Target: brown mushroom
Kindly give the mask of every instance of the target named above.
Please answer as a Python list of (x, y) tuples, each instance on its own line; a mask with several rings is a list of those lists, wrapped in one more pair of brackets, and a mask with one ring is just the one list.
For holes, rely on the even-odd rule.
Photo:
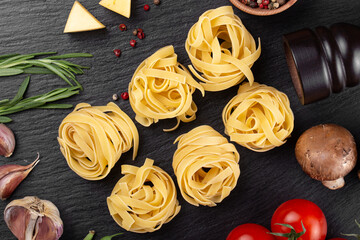
[(296, 157), (304, 172), (308, 174), (312, 178), (320, 181), (328, 188), (333, 190), (338, 189), (344, 186), (345, 182), (343, 177), (346, 175), (355, 167), (357, 159), (357, 153), (356, 144), (352, 135), (347, 129), (335, 124), (322, 124), (313, 127), (307, 130), (301, 135), (296, 144), (295, 151)]

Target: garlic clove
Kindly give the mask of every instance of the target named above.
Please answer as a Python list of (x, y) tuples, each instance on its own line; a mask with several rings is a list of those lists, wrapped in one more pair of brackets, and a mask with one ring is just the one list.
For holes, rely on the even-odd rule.
[(10, 157), (12, 154), (14, 150), (15, 146), (15, 138), (13, 133), (11, 129), (9, 128), (4, 124), (0, 124), (0, 156)]
[(20, 240), (58, 240), (61, 236), (63, 232), (63, 223), (60, 217), (60, 214), (56, 206), (51, 201), (43, 200), (32, 196), (10, 202), (5, 209), (4, 214), (4, 218), (7, 225), (14, 235)]
[(9, 209), (5, 215), (4, 219), (6, 223), (11, 223), (11, 229), (9, 225), (8, 226), (15, 237), (16, 237), (20, 240), (24, 240), (25, 238), (24, 233), (26, 229), (27, 223), (29, 222), (30, 216), (27, 209), (23, 207), (14, 206)]
[(27, 176), (31, 171), (38, 163), (40, 161), (39, 158), (39, 153), (38, 156), (36, 160), (30, 164), (25, 166), (11, 164), (0, 166), (0, 196), (1, 200), (4, 200), (10, 197), (13, 192), (18, 186)]

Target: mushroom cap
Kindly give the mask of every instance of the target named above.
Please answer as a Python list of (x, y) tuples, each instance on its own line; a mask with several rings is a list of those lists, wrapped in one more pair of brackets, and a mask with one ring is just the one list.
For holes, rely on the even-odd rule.
[(334, 124), (322, 124), (313, 127), (307, 130), (301, 135), (296, 144), (295, 151), (296, 158), (305, 173), (306, 173), (312, 178), (321, 181), (332, 181), (343, 177), (346, 175), (355, 167), (357, 159), (357, 153), (356, 144), (352, 135), (348, 130), (341, 126)]

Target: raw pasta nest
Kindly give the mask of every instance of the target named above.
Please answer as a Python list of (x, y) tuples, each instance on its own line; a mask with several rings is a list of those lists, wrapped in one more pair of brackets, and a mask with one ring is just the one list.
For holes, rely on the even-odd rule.
[(110, 197), (107, 198), (108, 207), (111, 215), (117, 224), (128, 231), (140, 233), (153, 232), (161, 228), (163, 224), (172, 220), (179, 212), (181, 208), (177, 199), (176, 187), (172, 179), (165, 171), (158, 167), (153, 165), (153, 160), (147, 158), (143, 166), (139, 167), (128, 165), (122, 165), (122, 174), (126, 175), (118, 181), (113, 190)]
[(191, 97), (196, 88), (200, 90), (204, 96), (204, 91), (200, 84), (195, 81), (183, 65), (177, 62), (177, 56), (174, 52), (173, 46), (167, 46), (162, 48), (141, 63), (135, 72), (129, 85), (129, 97), (132, 108), (136, 114), (136, 120), (144, 126), (149, 126), (160, 119), (177, 118), (177, 123), (175, 127), (164, 131), (170, 131), (176, 129), (181, 121), (186, 122), (193, 121), (196, 117), (197, 108)]
[(139, 143), (139, 136), (135, 125), (131, 119), (115, 104), (110, 102), (105, 106), (92, 106), (86, 103), (81, 103), (76, 106), (73, 112), (67, 115), (60, 125), (58, 141), (59, 142), (61, 151), (65, 158), (70, 168), (80, 176), (85, 179), (90, 180), (99, 180), (106, 177), (124, 152), (127, 152), (133, 146), (133, 160), (136, 157)]
[(173, 159), (173, 167), (178, 183), (182, 195), (187, 202), (196, 206), (203, 205), (210, 206), (214, 206), (228, 196), (235, 187), (240, 174), (239, 161), (240, 157), (234, 145), (228, 142), (226, 138), (209, 126), (205, 125), (196, 128), (187, 133), (180, 136), (174, 141), (178, 143), (178, 148), (175, 153)]
[[(260, 57), (261, 51), (260, 38), (258, 48), (256, 48), (255, 40), (245, 27), (239, 17), (235, 15), (231, 6), (218, 7), (220, 8), (207, 11), (200, 16), (198, 22), (193, 25), (188, 34), (185, 47), (193, 66), (188, 67), (194, 75), (204, 83), (200, 83), (206, 91), (220, 91), (231, 87), (243, 81), (246, 77), (251, 84), (255, 81), (252, 73), (251, 68), (255, 61)], [(198, 72), (202, 73), (201, 76)]]
[(264, 152), (272, 149), (285, 143), (285, 139), (289, 137), (294, 127), (294, 116), (290, 106), (288, 96), (272, 87), (256, 83), (252, 86), (248, 83), (239, 86), (238, 94), (225, 106), (222, 116), (225, 127), (225, 133), (230, 136), (231, 141), (234, 141), (243, 146), (251, 150), (258, 152)]

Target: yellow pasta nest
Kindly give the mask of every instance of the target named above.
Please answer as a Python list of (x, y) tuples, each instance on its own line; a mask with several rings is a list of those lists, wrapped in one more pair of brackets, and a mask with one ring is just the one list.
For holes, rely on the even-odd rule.
[(191, 97), (196, 88), (200, 90), (204, 96), (204, 91), (200, 84), (195, 81), (183, 65), (177, 62), (177, 56), (174, 52), (173, 46), (167, 46), (162, 48), (141, 63), (135, 72), (129, 85), (129, 97), (132, 108), (136, 114), (136, 120), (144, 126), (149, 126), (160, 119), (177, 118), (177, 123), (175, 127), (164, 131), (170, 131), (176, 129), (181, 121), (186, 122), (193, 121), (196, 117), (197, 108)]
[(179, 142), (178, 147), (173, 158), (173, 167), (181, 193), (185, 200), (191, 204), (197, 206), (201, 205), (214, 206), (228, 196), (235, 187), (240, 174), (240, 170), (238, 162), (240, 157), (234, 145), (228, 142), (226, 138), (209, 126), (205, 125), (193, 129), (189, 132), (178, 137), (175, 142)]
[(251, 150), (258, 152), (264, 152), (272, 149), (285, 143), (293, 130), (294, 124), (294, 116), (290, 106), (288, 96), (272, 87), (256, 83), (252, 86), (248, 83), (239, 86), (238, 94), (225, 106), (222, 116), (225, 127), (225, 133), (230, 136), (231, 141), (234, 141), (243, 146)]
[[(220, 8), (207, 11), (200, 16), (198, 22), (192, 26), (188, 34), (185, 47), (193, 66), (189, 66), (192, 73), (204, 83), (200, 83), (206, 91), (220, 91), (231, 87), (240, 83), (246, 77), (251, 84), (255, 81), (252, 73), (251, 68), (254, 63), (260, 56), (261, 52), (260, 39), (258, 48), (256, 48), (256, 44), (254, 39), (244, 26), (239, 17), (235, 15), (231, 6), (218, 7)], [(198, 72), (202, 73), (201, 76)]]
[(67, 115), (60, 125), (58, 141), (59, 142), (61, 151), (65, 158), (70, 168), (81, 177), (88, 180), (98, 180), (106, 177), (124, 152), (127, 152), (133, 146), (133, 159), (136, 157), (139, 143), (139, 136), (136, 127), (131, 119), (115, 104), (110, 102), (105, 106), (92, 106), (86, 103), (81, 103), (76, 106), (73, 112)]
[(165, 171), (158, 167), (153, 165), (153, 160), (147, 158), (143, 166), (139, 167), (128, 165), (122, 165), (122, 174), (126, 175), (118, 181), (113, 190), (110, 197), (107, 198), (108, 207), (111, 215), (117, 224), (128, 231), (140, 233), (153, 232), (161, 228), (163, 224), (172, 220), (179, 212), (181, 208), (177, 199), (176, 187), (172, 179)]

